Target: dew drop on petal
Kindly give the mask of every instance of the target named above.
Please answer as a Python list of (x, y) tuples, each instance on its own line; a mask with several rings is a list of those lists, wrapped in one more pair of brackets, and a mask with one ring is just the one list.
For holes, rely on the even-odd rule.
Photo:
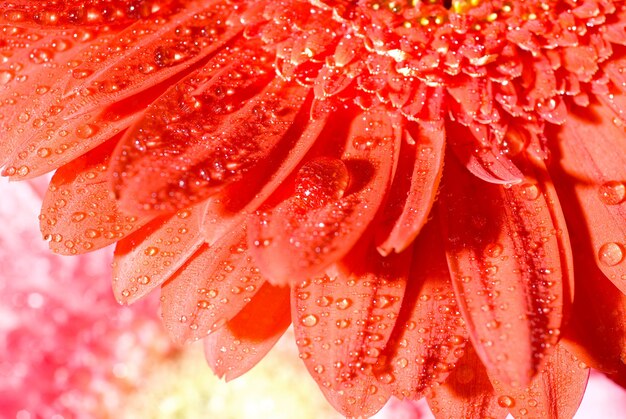
[(604, 264), (608, 266), (614, 266), (620, 263), (624, 258), (624, 249), (619, 243), (611, 242), (610, 243), (606, 243), (599, 248), (598, 254), (599, 260)]
[(527, 183), (524, 184), (520, 186), (522, 196), (527, 200), (532, 201), (536, 200), (539, 196), (540, 192), (537, 186), (533, 184)]
[(609, 205), (617, 205), (623, 202), (626, 198), (626, 186), (621, 182), (613, 181), (609, 181), (600, 186), (599, 191), (599, 195), (600, 199), (604, 204)]
[(498, 399), (498, 403), (500, 407), (506, 408), (510, 408), (514, 406), (515, 402), (513, 398), (509, 396), (500, 396)]
[(336, 303), (337, 308), (344, 310), (350, 307), (351, 303), (352, 303), (351, 300), (344, 298), (337, 300)]
[(316, 325), (318, 322), (318, 318), (314, 315), (310, 314), (301, 318), (301, 322), (304, 326), (308, 327), (312, 327)]

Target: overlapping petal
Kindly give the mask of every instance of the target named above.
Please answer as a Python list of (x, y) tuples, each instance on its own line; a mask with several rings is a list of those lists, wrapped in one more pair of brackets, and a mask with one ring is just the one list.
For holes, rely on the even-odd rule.
[[(70, 30), (57, 34), (45, 33), (27, 48), (21, 60), (14, 60), (13, 65), (21, 68), (34, 69), (33, 80), (42, 95), (36, 101), (31, 100), (31, 91), (23, 93), (23, 99), (12, 105), (16, 110), (6, 129), (10, 144), (9, 153), (3, 160), (6, 165), (3, 174), (16, 179), (36, 176), (59, 167), (95, 147), (131, 124), (153, 100), (159, 96), (168, 86), (159, 84), (176, 75), (221, 46), (239, 31), (234, 22), (226, 22), (231, 11), (223, 2), (213, 1), (201, 7), (186, 9), (170, 16), (141, 19), (119, 32), (100, 30)], [(27, 66), (25, 60), (31, 52), (31, 48), (60, 50), (55, 57), (50, 52), (49, 65)], [(16, 79), (22, 75), (14, 69)]]
[[(305, 164), (298, 173), (290, 196), (274, 208), (259, 212), (249, 222), (251, 252), (262, 271), (272, 282), (285, 283), (308, 278), (319, 273), (333, 262), (341, 259), (354, 246), (373, 219), (390, 185), (398, 154), (401, 134), (382, 108), (358, 114), (352, 122), (341, 158), (323, 157)], [(290, 254), (291, 258), (285, 259), (284, 254)]]
[[(391, 336), (396, 320), (396, 314), (402, 304), (411, 260), (410, 252), (382, 258), (370, 243), (366, 242), (357, 247), (341, 262), (329, 269), (325, 275), (313, 277), (292, 289), (292, 315), (301, 358), (331, 403), (345, 415), (353, 416), (364, 410), (374, 413), (384, 404), (389, 396), (387, 387), (395, 378), (387, 370), (376, 374), (372, 367), (378, 360)], [(359, 400), (348, 401), (357, 395)]]
[(204, 203), (197, 206), (181, 210), (172, 215), (157, 218), (131, 236), (119, 242), (115, 250), (113, 264), (113, 291), (118, 301), (123, 304), (129, 304), (139, 299), (160, 285), (174, 274), (196, 251), (204, 243), (204, 239), (199, 229), (204, 211)]
[(620, 122), (616, 124), (617, 116), (607, 108), (594, 104), (587, 108), (583, 113), (575, 110), (569, 113), (567, 122), (555, 136), (555, 147), (559, 147), (559, 164), (569, 177), (566, 182), (572, 186), (576, 196), (592, 246), (597, 265), (622, 293), (626, 293), (626, 145), (624, 139), (624, 129)]
[(240, 312), (262, 288), (266, 280), (261, 274), (247, 251), (246, 229), (244, 224), (225, 235), (213, 245), (203, 244), (196, 252), (162, 287), (162, 317), (167, 328), (174, 340), (180, 343), (202, 338), (222, 326)]
[(571, 302), (571, 258), (566, 229), (554, 190), (549, 180), (528, 165), (526, 181), (520, 185), (504, 186), (487, 184), (465, 173), (458, 163), (449, 158), (446, 168), (448, 177), (443, 187), (440, 205), (449, 264), (456, 293), (475, 348), (492, 375), (504, 382), (526, 385), (542, 367), (546, 357), (557, 342), (564, 313)]
[(122, 213), (110, 189), (107, 177), (107, 171), (111, 152), (115, 142), (111, 141), (101, 146), (59, 169), (53, 177), (43, 202), (40, 218), (40, 227), (45, 240), (49, 240), (50, 248), (57, 253), (73, 255), (95, 250), (115, 243), (128, 236), (148, 222), (149, 218)]
[(289, 301), (291, 296), (288, 288), (282, 288), (266, 283), (260, 286), (260, 290), (240, 312), (225, 325), (210, 335), (204, 341), (205, 352), (207, 360), (216, 375), (229, 381), (243, 374), (253, 367), (267, 354), (289, 326), (291, 322)]
[(399, 252), (404, 250), (414, 240), (427, 220), (437, 193), (440, 180), (443, 170), (445, 143), (445, 131), (442, 120), (434, 123), (420, 122), (414, 125), (410, 125), (404, 132), (405, 137), (400, 154), (400, 159), (390, 194), (385, 205), (376, 236), (379, 250), (382, 254), (388, 254), (393, 251)]

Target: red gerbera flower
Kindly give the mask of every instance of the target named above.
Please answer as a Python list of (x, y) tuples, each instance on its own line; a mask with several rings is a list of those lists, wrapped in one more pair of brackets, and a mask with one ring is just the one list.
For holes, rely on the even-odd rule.
[(346, 416), (372, 415), (392, 396), (415, 399), (426, 396), (433, 411), (442, 417), (573, 416), (584, 390), (590, 365), (605, 371), (620, 384), (625, 385), (626, 265), (626, 115), (625, 75), (626, 4), (607, 0), (524, 1), (246, 0), (121, 0), (43, 1), (0, 1), (3, 27), (0, 42), (0, 154), (5, 176), (22, 180), (56, 169), (43, 205), (40, 225), (54, 252), (76, 254), (116, 243), (113, 285), (119, 302), (130, 303), (161, 285), (164, 323), (177, 342), (205, 338), (207, 358), (215, 372), (231, 380), (255, 365), (293, 320), (302, 359), (330, 402)]

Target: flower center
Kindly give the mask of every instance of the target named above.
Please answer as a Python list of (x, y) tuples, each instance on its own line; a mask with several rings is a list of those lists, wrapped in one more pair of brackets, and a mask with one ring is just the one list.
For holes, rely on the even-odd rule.
[(452, 115), (453, 119), (469, 127), (486, 126), (489, 133), (501, 138), (510, 126), (535, 124), (534, 132), (543, 132), (543, 122), (562, 123), (566, 114), (564, 100), (571, 100), (584, 107), (588, 102), (587, 92), (594, 91), (593, 83), (601, 84), (602, 64), (613, 54), (605, 38), (610, 22), (618, 21), (624, 7), (610, 1), (579, 4), (575, 1), (445, 0), (286, 0), (281, 8), (269, 8), (264, 17), (269, 28), (262, 33), (267, 49), (275, 49), (277, 57), (276, 68), (280, 76), (313, 86), (316, 98), (323, 101), (332, 98), (353, 102), (364, 109), (382, 103), (396, 108), (409, 119), (432, 120)]

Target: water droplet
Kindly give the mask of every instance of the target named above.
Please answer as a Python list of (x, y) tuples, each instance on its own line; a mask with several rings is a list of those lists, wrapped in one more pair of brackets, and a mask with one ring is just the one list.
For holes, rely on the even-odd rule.
[(408, 360), (405, 358), (399, 358), (396, 362), (399, 367), (402, 368), (406, 368), (408, 365)]
[(626, 198), (626, 187), (623, 182), (611, 181), (603, 184), (599, 189), (599, 195), (600, 199), (604, 204), (609, 205), (617, 205), (623, 202)]
[(502, 255), (503, 249), (502, 245), (501, 245), (497, 243), (493, 243), (486, 246), (484, 252), (485, 255), (492, 258), (496, 258)]
[(82, 212), (74, 212), (71, 217), (71, 220), (74, 222), (79, 222), (83, 220), (86, 216), (86, 214)]
[(99, 128), (95, 125), (91, 124), (88, 124), (77, 128), (76, 133), (77, 137), (83, 139), (87, 139), (92, 137), (97, 133), (98, 129)]
[(606, 243), (600, 247), (598, 254), (599, 260), (604, 264), (608, 266), (614, 266), (620, 263), (624, 258), (624, 249), (619, 243), (611, 242), (610, 243)]
[(30, 169), (26, 166), (21, 166), (15, 171), (11, 174), (10, 171), (7, 171), (7, 174), (10, 176), (14, 174), (16, 174), (19, 176), (23, 177), (27, 175), (29, 173)]
[(13, 79), (15, 75), (13, 71), (9, 70), (2, 70), (4, 71), (0, 71), (0, 85), (5, 85), (7, 84)]
[(153, 246), (149, 247), (144, 250), (144, 254), (148, 256), (155, 256), (159, 251), (160, 250), (156, 247), (151, 247)]
[(500, 396), (498, 399), (498, 403), (501, 407), (506, 408), (510, 408), (514, 406), (515, 402), (513, 398), (509, 396)]
[(520, 191), (524, 199), (531, 201), (535, 200), (539, 197), (540, 193), (540, 192), (537, 186), (533, 184), (527, 183), (525, 183), (520, 186)]
[(349, 321), (345, 319), (340, 319), (342, 320), (338, 320), (336, 323), (337, 328), (343, 329), (348, 327), (350, 324), (350, 322)]
[(322, 296), (316, 300), (317, 305), (324, 307), (325, 307), (329, 306), (332, 302), (332, 298), (328, 296)]
[(385, 308), (391, 305), (392, 301), (391, 300), (388, 296), (377, 296), (373, 301), (373, 306), (380, 309)]
[(343, 298), (336, 301), (336, 305), (338, 309), (344, 310), (350, 307), (352, 303), (351, 300), (344, 298)]
[(314, 315), (310, 314), (301, 318), (301, 323), (306, 327), (311, 327), (315, 326), (318, 322), (318, 318)]
[(45, 147), (37, 150), (37, 155), (42, 158), (46, 158), (46, 157), (50, 156), (51, 152), (52, 151), (48, 148), (46, 148)]

